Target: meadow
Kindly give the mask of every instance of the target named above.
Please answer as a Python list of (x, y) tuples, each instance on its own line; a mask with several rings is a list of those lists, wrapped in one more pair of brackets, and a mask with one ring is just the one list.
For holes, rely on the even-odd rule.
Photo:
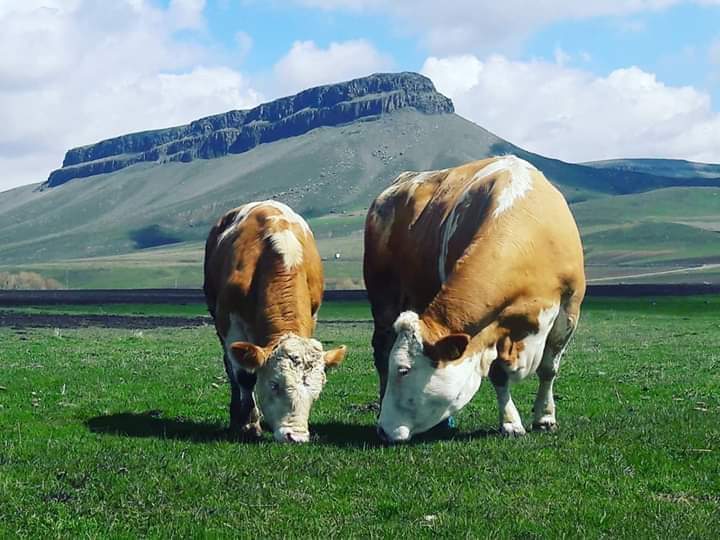
[[(457, 416), (458, 429), (433, 432), (406, 445), (383, 447), (374, 435), (377, 384), (371, 357), (369, 308), (365, 303), (325, 303), (317, 334), (326, 346), (347, 343), (350, 355), (339, 368), (328, 374), (328, 384), (311, 414), (311, 444), (279, 445), (267, 433), (258, 444), (236, 441), (226, 432), (228, 390), (212, 326), (145, 329), (0, 327), (0, 537), (465, 537), (712, 538), (720, 529), (720, 298), (587, 299), (577, 335), (565, 358), (555, 390), (560, 428), (555, 434), (531, 433), (521, 439), (504, 439), (497, 434), (497, 411), (492, 386), (485, 380), (474, 400)], [(55, 316), (116, 313), (133, 316), (191, 317), (204, 314), (202, 306), (143, 306), (23, 308), (15, 311)], [(513, 397), (527, 425), (537, 384), (534, 377), (513, 388)]]

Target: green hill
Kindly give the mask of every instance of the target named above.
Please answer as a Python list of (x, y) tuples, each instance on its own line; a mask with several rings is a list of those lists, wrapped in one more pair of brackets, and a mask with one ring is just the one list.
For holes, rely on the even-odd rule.
[[(715, 260), (720, 254), (714, 231), (720, 229), (720, 181), (706, 175), (694, 176), (666, 170), (663, 176), (654, 169), (633, 170), (569, 164), (525, 151), (453, 113), (450, 101), (435, 92), (429, 80), (411, 73), (392, 76), (378, 76), (315, 89), (259, 108), (260, 112), (242, 112), (232, 130), (226, 125), (233, 112), (174, 128), (124, 136), (69, 151), (63, 167), (51, 175), (53, 181), (0, 193), (0, 271), (33, 270), (73, 287), (163, 287), (199, 285), (202, 244), (212, 223), (226, 210), (249, 201), (273, 198), (284, 201), (308, 218), (318, 240), (330, 287), (361, 286), (362, 229), (365, 211), (372, 199), (402, 171), (444, 168), (493, 155), (514, 153), (532, 162), (555, 183), (571, 203), (586, 241), (590, 277), (605, 277), (665, 265), (669, 268)], [(212, 149), (213, 159), (203, 158), (221, 134), (225, 144)], [(273, 140), (281, 132), (269, 119), (295, 135)], [(260, 130), (253, 114), (265, 116)], [(250, 149), (234, 152), (239, 140)], [(115, 166), (112, 173), (96, 173)], [(133, 158), (118, 162), (119, 155)]]
[(590, 167), (604, 169), (612, 169), (623, 171), (639, 172), (648, 174), (668, 177), (685, 178), (703, 178), (720, 179), (720, 164), (712, 164), (693, 162), (685, 160), (669, 159), (646, 159), (619, 159), (588, 162), (582, 164)]

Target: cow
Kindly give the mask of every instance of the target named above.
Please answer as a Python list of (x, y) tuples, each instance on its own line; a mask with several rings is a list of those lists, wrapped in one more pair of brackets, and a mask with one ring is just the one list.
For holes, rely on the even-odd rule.
[(346, 354), (346, 346), (324, 352), (321, 343), (312, 338), (324, 289), (322, 264), (312, 232), (304, 219), (286, 205), (275, 200), (247, 203), (224, 214), (209, 233), (205, 248), (204, 273), (204, 293), (224, 355), (224, 364), (231, 390), (230, 425), (232, 430), (244, 436), (257, 437), (261, 435), (260, 418), (272, 429), (275, 440), (282, 442), (305, 442), (309, 440), (308, 419), (311, 406), (321, 392), (326, 381), (325, 370), (341, 363)]
[(364, 277), (374, 320), (373, 347), (375, 364), (379, 375), (381, 408), (376, 431), (385, 442), (406, 441), (440, 423), (467, 404), (476, 393), (483, 377), (488, 377), (496, 389), (501, 433), (506, 436), (525, 435), (525, 429), (510, 394), (510, 385), (536, 372), (540, 382), (534, 405), (533, 429), (555, 431), (557, 424), (552, 389), (561, 358), (576, 327), (585, 290), (583, 252), (578, 229), (563, 195), (532, 165), (514, 155), (486, 159), (443, 170), (403, 173), (371, 203), (365, 225)]

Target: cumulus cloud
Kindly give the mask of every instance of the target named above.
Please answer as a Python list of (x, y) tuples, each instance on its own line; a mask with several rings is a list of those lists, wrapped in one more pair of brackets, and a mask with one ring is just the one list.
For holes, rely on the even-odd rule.
[(676, 87), (663, 84), (652, 74), (635, 67), (615, 70), (605, 78), (558, 63), (512, 61), (502, 56), (494, 56), (481, 60), (473, 55), (429, 57), (421, 71), (432, 78), (439, 90), (453, 99), (457, 112), (504, 138), (531, 151), (574, 162), (619, 157), (679, 157), (703, 161), (720, 161), (720, 149), (716, 146), (720, 136), (720, 115), (712, 111), (710, 95), (690, 87)]
[(711, 63), (716, 66), (720, 66), (720, 36), (719, 38), (714, 39), (710, 45), (708, 49), (708, 56)]
[(435, 54), (454, 54), (466, 52), (482, 52), (507, 50), (518, 45), (532, 32), (546, 25), (565, 20), (575, 20), (601, 16), (623, 16), (660, 10), (682, 3), (696, 3), (708, 5), (720, 5), (720, 0), (587, 0), (571, 2), (566, 0), (545, 0), (541, 2), (530, 2), (526, 0), (453, 0), (452, 5), (434, 0), (395, 0), (391, 2), (379, 0), (291, 0), (302, 5), (321, 9), (388, 14), (400, 23), (403, 31), (410, 30), (422, 36), (423, 43)]
[(367, 75), (374, 72), (392, 70), (393, 63), (390, 57), (376, 50), (372, 44), (365, 40), (351, 40), (337, 43), (333, 42), (326, 48), (319, 47), (312, 41), (296, 41), (286, 55), (278, 61), (274, 67), (274, 76), (277, 90), (287, 93), (293, 93), (309, 87), (341, 81)]
[(240, 31), (235, 34), (235, 41), (237, 49), (237, 55), (240, 60), (244, 59), (250, 52), (253, 46), (253, 39), (248, 33), (243, 31)]
[(247, 108), (260, 102), (261, 97), (244, 75), (230, 68), (214, 66), (211, 51), (188, 40), (188, 33), (205, 27), (202, 12), (205, 0), (174, 0), (164, 9), (147, 0), (19, 0), (0, 3), (0, 51), (0, 124), (5, 127), (0, 133), (0, 190), (24, 183), (43, 181), (51, 169), (61, 166), (63, 154), (68, 148), (133, 131), (165, 127), (234, 108)]

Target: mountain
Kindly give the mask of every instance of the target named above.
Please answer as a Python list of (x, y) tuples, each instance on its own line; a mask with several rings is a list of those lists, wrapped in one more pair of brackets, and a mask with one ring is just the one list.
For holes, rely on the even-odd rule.
[(720, 164), (708, 164), (675, 159), (646, 159), (619, 159), (588, 162), (582, 164), (591, 167), (601, 169), (613, 169), (626, 172), (639, 172), (654, 175), (678, 178), (707, 178), (720, 180)]
[(68, 150), (62, 168), (52, 172), (44, 186), (56, 187), (72, 179), (116, 171), (140, 162), (163, 163), (177, 161), (186, 163), (199, 158), (208, 159), (245, 152), (259, 145), (301, 135), (320, 127), (338, 125), (389, 113), (395, 110), (410, 108), (425, 114), (453, 113), (454, 109), (451, 100), (437, 92), (429, 79), (415, 73), (377, 74), (343, 83), (312, 88), (295, 95), (264, 104), (247, 111), (236, 110), (200, 119), (183, 126), (131, 134), (105, 140), (96, 144)]
[[(245, 111), (232, 111), (173, 128), (126, 135), (68, 151), (62, 166), (41, 185), (25, 186), (0, 194), (0, 271), (33, 270), (73, 286), (197, 286), (200, 282), (201, 246), (212, 223), (226, 210), (248, 201), (274, 198), (286, 202), (309, 219), (327, 262), (325, 271), (332, 285), (359, 286), (363, 215), (370, 201), (402, 171), (443, 168), (492, 155), (514, 153), (532, 162), (553, 181), (577, 210), (597, 276), (684, 264), (720, 254), (720, 247), (711, 242), (718, 213), (713, 210), (720, 181), (703, 176), (659, 174), (632, 170), (571, 164), (530, 153), (453, 113), (452, 101), (438, 93), (430, 80), (416, 73), (377, 75), (313, 89)], [(658, 260), (656, 234), (652, 250), (628, 249), (629, 239), (608, 233), (591, 238), (593, 233), (646, 224), (662, 228), (663, 224), (688, 226), (692, 231), (674, 234), (671, 246)], [(665, 206), (663, 215), (654, 215), (644, 207), (650, 200)], [(699, 251), (684, 247), (685, 240), (709, 246)], [(694, 220), (694, 210), (703, 203), (701, 219)], [(649, 232), (643, 228), (633, 238), (647, 238)], [(611, 223), (601, 217), (612, 213)]]

